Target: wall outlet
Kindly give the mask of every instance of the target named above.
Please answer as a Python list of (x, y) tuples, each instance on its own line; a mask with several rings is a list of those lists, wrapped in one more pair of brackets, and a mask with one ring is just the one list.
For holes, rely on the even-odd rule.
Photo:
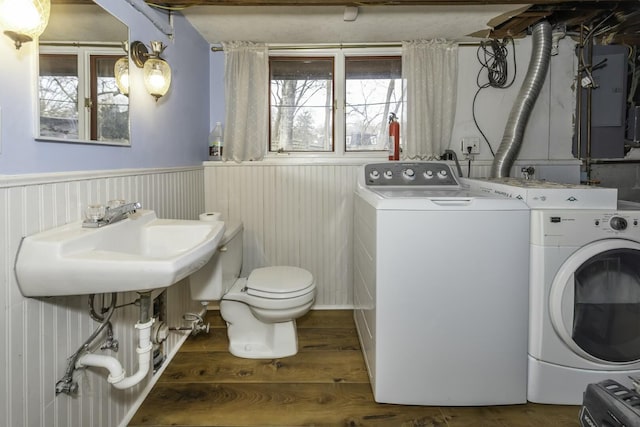
[(476, 137), (464, 137), (461, 142), (461, 152), (464, 154), (480, 154), (480, 138)]

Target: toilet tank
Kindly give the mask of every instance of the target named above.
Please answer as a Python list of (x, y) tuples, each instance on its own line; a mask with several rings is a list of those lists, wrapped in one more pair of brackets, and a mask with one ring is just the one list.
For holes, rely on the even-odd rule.
[(219, 244), (218, 248), (210, 260), (199, 270), (192, 274), (189, 278), (189, 282), (192, 300), (201, 301), (203, 304), (212, 301), (221, 300), (223, 295), (229, 290), (239, 276), (242, 266), (243, 246), (242, 238), (243, 224), (240, 222), (226, 222), (224, 235)]

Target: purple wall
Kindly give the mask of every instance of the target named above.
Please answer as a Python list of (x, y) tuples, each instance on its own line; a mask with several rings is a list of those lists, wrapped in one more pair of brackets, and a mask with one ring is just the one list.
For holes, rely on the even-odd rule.
[(161, 40), (168, 46), (163, 55), (172, 67), (172, 86), (168, 94), (157, 102), (145, 92), (142, 80), (142, 70), (132, 67), (130, 100), (131, 146), (126, 147), (35, 141), (35, 89), (36, 51), (33, 43), (27, 43), (18, 52), (7, 37), (0, 36), (0, 105), (1, 111), (0, 146), (0, 175), (68, 171), (185, 166), (197, 165), (208, 158), (207, 144), (210, 123), (209, 104), (210, 100), (209, 45), (189, 23), (179, 14), (174, 15), (174, 38), (170, 40), (150, 23), (147, 18), (124, 1), (119, 2), (96, 0), (130, 28), (130, 41), (139, 40), (148, 45), (151, 40)]

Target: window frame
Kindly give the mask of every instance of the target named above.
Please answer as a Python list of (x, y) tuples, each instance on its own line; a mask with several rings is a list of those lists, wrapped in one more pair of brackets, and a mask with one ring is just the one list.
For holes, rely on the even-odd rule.
[(270, 137), (267, 143), (265, 159), (289, 158), (296, 159), (305, 158), (322, 160), (323, 159), (349, 159), (384, 160), (388, 159), (388, 153), (384, 151), (346, 151), (346, 122), (345, 118), (346, 106), (346, 90), (345, 57), (361, 56), (366, 57), (401, 57), (401, 47), (374, 47), (352, 48), (309, 48), (305, 47), (297, 48), (279, 49), (272, 47), (269, 51), (269, 57), (296, 57), (301, 59), (305, 57), (333, 57), (334, 61), (333, 102), (333, 151), (319, 152), (302, 152), (290, 151), (282, 153), (269, 151)]
[[(269, 139), (267, 149), (267, 153), (276, 153), (280, 154), (293, 153), (329, 154), (335, 151), (336, 144), (335, 129), (336, 110), (335, 105), (336, 100), (335, 89), (335, 77), (336, 73), (335, 68), (335, 57), (330, 55), (328, 56), (296, 56), (294, 57), (289, 55), (285, 56), (273, 55), (269, 54), (269, 80), (270, 84), (269, 111)], [(272, 120), (271, 97), (272, 99), (271, 84), (272, 67), (271, 58), (281, 61), (308, 60), (330, 60), (332, 67), (331, 71), (332, 75), (331, 83), (332, 105), (330, 106), (331, 110), (331, 118), (332, 128), (329, 133), (331, 136), (331, 150), (320, 150), (316, 151), (312, 150), (288, 151), (271, 150), (271, 145), (272, 127), (271, 129)]]

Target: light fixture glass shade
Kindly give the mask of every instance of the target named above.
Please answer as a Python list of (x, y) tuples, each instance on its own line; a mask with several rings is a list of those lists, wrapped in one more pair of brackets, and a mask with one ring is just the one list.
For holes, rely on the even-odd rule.
[(5, 34), (14, 40), (18, 49), (22, 43), (33, 40), (40, 36), (44, 31), (49, 21), (50, 9), (50, 0), (0, 0), (0, 24)]
[(126, 55), (117, 60), (114, 66), (114, 73), (116, 81), (116, 85), (122, 94), (127, 95), (129, 94), (129, 59)]
[(167, 62), (159, 58), (149, 57), (144, 64), (143, 73), (145, 86), (148, 92), (158, 100), (158, 99), (166, 94), (170, 86), (171, 80), (171, 68)]

